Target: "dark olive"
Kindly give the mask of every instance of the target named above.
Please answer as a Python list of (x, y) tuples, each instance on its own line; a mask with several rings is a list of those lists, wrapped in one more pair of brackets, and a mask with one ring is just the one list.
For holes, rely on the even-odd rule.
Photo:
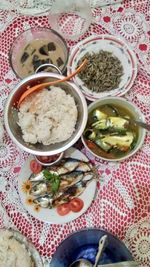
[(63, 63), (64, 63), (62, 59), (62, 58), (59, 57), (56, 61), (59, 68)]
[(47, 45), (43, 45), (42, 48), (41, 46), (39, 50), (40, 54), (44, 55), (48, 55), (48, 49)]
[(43, 65), (42, 59), (41, 61), (37, 55), (34, 55), (32, 62), (34, 70), (36, 70), (42, 63)]
[(49, 58), (45, 59), (43, 59), (42, 62), (42, 64), (44, 64), (48, 63), (53, 64), (53, 61)]
[(36, 62), (35, 61), (39, 60), (39, 56), (38, 55), (34, 55), (33, 58), (32, 62)]
[(48, 43), (48, 51), (55, 51), (56, 49), (56, 47), (54, 43), (53, 42), (49, 42), (51, 43)]
[(26, 61), (29, 56), (30, 55), (26, 52), (24, 52), (21, 58), (21, 62), (22, 64)]

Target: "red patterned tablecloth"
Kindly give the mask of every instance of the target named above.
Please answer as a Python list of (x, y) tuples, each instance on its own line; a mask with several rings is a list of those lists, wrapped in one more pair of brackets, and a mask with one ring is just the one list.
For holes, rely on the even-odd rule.
[[(29, 238), (35, 245), (43, 257), (50, 259), (56, 248), (60, 243), (68, 234), (80, 229), (87, 227), (96, 227), (107, 230), (124, 241), (131, 251), (133, 256), (139, 263), (141, 267), (146, 267), (150, 266), (150, 136), (147, 132), (146, 138), (141, 150), (129, 159), (119, 163), (112, 163), (96, 159), (84, 149), (81, 149), (93, 163), (98, 167), (99, 175), (99, 182), (97, 195), (91, 206), (84, 215), (72, 222), (61, 225), (52, 225), (39, 221), (31, 216), (23, 207), (19, 196), (17, 183), (18, 175), (22, 166), (29, 155), (20, 150), (10, 139), (5, 130), (3, 143), (0, 144), (0, 227), (11, 227), (18, 230)], [(93, 9), (93, 13), (95, 17), (96, 23), (92, 25), (86, 34), (81, 39), (93, 34), (103, 34), (108, 33), (121, 37), (135, 52), (138, 59), (138, 74), (134, 85), (125, 97), (136, 104), (141, 110), (145, 116), (146, 120), (150, 123), (150, 0), (127, 0), (123, 4), (119, 4)], [(12, 43), (14, 38), (21, 32), (29, 27), (44, 26), (50, 27), (47, 16), (36, 17), (20, 16), (12, 12), (4, 11), (0, 11), (0, 115), (3, 123), (3, 112), (6, 98), (17, 82), (17, 80), (9, 65), (8, 58), (8, 52)], [(71, 49), (75, 44), (75, 42), (68, 41), (68, 45)]]

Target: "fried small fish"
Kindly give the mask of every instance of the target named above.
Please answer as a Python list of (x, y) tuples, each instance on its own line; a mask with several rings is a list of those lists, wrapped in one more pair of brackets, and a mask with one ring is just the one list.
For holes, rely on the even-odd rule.
[(69, 187), (64, 191), (62, 193), (58, 194), (58, 197), (55, 197), (52, 202), (52, 206), (55, 207), (56, 207), (61, 204), (68, 202), (72, 199), (76, 197), (77, 197), (82, 194), (87, 186), (94, 178), (92, 177), (86, 180), (82, 180), (73, 185)]

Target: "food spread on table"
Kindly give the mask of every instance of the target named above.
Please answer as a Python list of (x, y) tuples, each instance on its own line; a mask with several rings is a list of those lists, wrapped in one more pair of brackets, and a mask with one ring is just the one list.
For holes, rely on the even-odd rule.
[[(148, 148), (146, 144), (137, 160), (137, 166), (134, 161), (128, 162), (129, 168), (125, 162), (123, 168), (116, 164), (109, 165), (109, 161), (118, 159), (127, 155), (136, 147), (139, 137), (144, 143), (145, 131), (140, 135), (140, 127), (129, 121), (135, 118), (129, 110), (118, 104), (106, 104), (96, 107), (88, 114), (87, 123), (82, 132), (78, 134), (81, 122), (79, 120), (86, 107), (81, 107), (81, 95), (76, 93), (82, 89), (81, 83), (74, 95), (68, 94), (60, 82), (60, 85), (47, 87), (36, 91), (25, 97), (17, 109), (13, 107), (18, 116), (7, 126), (12, 129), (14, 125), (17, 129), (18, 147), (23, 148), (23, 141), (33, 147), (38, 148), (39, 156), (36, 151), (36, 158), (46, 164), (53, 162), (59, 158), (60, 153), (59, 148), (56, 154), (50, 150), (50, 156), (42, 147), (53, 147), (61, 142), (61, 149), (73, 135), (79, 135), (78, 140), (82, 136), (87, 146), (84, 151), (90, 160), (68, 156), (63, 156), (60, 161), (52, 166), (42, 166), (35, 158), (31, 160), (23, 174), (25, 178), (21, 178), (21, 188), (19, 192), (22, 201), (24, 195), (26, 205), (31, 206), (34, 211), (29, 213), (35, 217), (34, 212), (40, 213), (43, 209), (48, 215), (52, 210), (52, 216), (57, 218), (51, 222), (50, 216), (42, 221), (59, 225), (58, 219), (69, 218), (62, 223), (77, 219), (89, 208), (93, 201), (92, 212), (87, 213), (81, 223), (84, 222), (84, 226), (97, 225), (97, 217), (92, 213), (102, 206), (98, 215), (101, 221), (100, 225), (106, 227), (110, 226), (104, 217), (106, 212), (108, 219), (110, 209), (115, 209), (120, 225), (122, 218), (133, 219), (134, 204), (138, 206), (142, 194), (138, 191), (140, 187), (137, 183), (138, 177), (136, 166), (143, 174), (147, 166), (144, 162)], [(109, 40), (109, 44), (115, 47), (112, 53), (104, 44), (103, 49), (97, 49), (84, 53), (85, 47), (81, 46), (80, 59), (75, 59), (74, 65), (78, 66), (87, 58), (85, 66), (77, 76), (90, 93), (90, 98), (84, 91), (86, 99), (95, 100), (95, 94), (105, 93), (117, 92), (115, 96), (122, 95), (121, 90), (132, 89), (130, 85), (134, 82), (137, 73), (135, 56), (129, 57), (131, 53), (124, 46), (124, 49), (115, 43)], [(59, 47), (53, 40), (45, 39), (36, 39), (21, 47), (16, 56), (16, 63), (19, 67), (19, 77), (26, 77), (35, 72), (41, 64), (52, 63), (61, 69), (66, 60), (64, 54), (63, 48)], [(10, 267), (37, 267), (33, 260), (32, 253), (10, 233), (6, 231), (0, 234), (0, 266)], [(137, 89), (130, 95), (129, 101), (139, 105), (140, 97), (143, 105), (142, 113), (147, 114), (147, 72), (143, 87), (146, 92), (145, 96), (138, 94), (134, 95)], [(124, 172), (127, 178), (128, 167), (130, 171), (130, 177), (134, 184), (134, 194), (130, 196), (129, 186), (124, 184), (120, 174)], [(124, 200), (118, 200), (119, 205), (114, 206), (111, 194), (114, 190)], [(21, 165), (8, 168), (5, 173), (14, 172), (16, 176)], [(2, 183), (2, 200), (6, 199), (4, 194), (9, 188), (9, 184)], [(138, 47), (142, 52), (142, 56), (146, 60), (143, 55), (147, 49), (148, 45), (139, 43)], [(98, 189), (109, 188), (100, 196), (95, 194), (96, 185)], [(6, 203), (4, 209), (8, 209), (8, 217), (12, 216), (14, 210)], [(25, 231), (30, 227), (31, 217), (25, 214), (28, 225), (25, 225)], [(47, 235), (43, 241), (41, 237), (39, 249), (47, 242)], [(105, 13), (104, 23), (110, 23), (111, 19)], [(118, 55), (117, 49), (127, 58), (123, 61)], [(110, 230), (119, 232), (116, 225), (112, 223)], [(15, 219), (21, 213), (16, 204)], [(32, 83), (24, 89), (27, 90), (36, 84)], [(141, 207), (134, 212), (141, 215)], [(87, 200), (91, 197), (89, 204), (85, 209)], [(73, 147), (69, 144), (64, 152)], [(10, 135), (13, 141), (14, 128)], [(87, 188), (93, 189), (84, 195)], [(75, 80), (65, 83), (72, 85)], [(126, 66), (130, 67), (132, 71), (128, 72)], [(111, 183), (113, 174), (116, 180)], [(97, 177), (102, 180), (97, 184)], [(101, 188), (101, 181), (104, 180), (104, 184)], [(93, 202), (98, 198), (97, 205)], [(35, 224), (35, 228), (38, 228), (39, 223)], [(21, 97), (20, 91), (16, 97)], [(31, 173), (26, 177), (26, 171)], [(90, 186), (95, 181), (95, 187)], [(77, 229), (72, 224), (71, 229)], [(99, 169), (95, 170), (94, 163)], [(97, 157), (93, 157), (91, 150)], [(131, 30), (128, 25), (128, 34)], [(14, 164), (17, 165), (16, 156)], [(10, 82), (8, 77), (5, 82)], [(10, 151), (15, 148), (10, 146)], [(70, 216), (77, 213), (76, 217)], [(124, 237), (124, 232), (119, 236)], [(146, 215), (143, 210), (142, 216)], [(121, 7), (120, 10), (115, 12), (122, 12)], [(143, 144), (142, 142), (136, 152)], [(29, 230), (30, 235), (33, 229)], [(10, 183), (11, 175), (8, 180)], [(128, 57), (125, 56), (128, 51)], [(41, 228), (44, 229), (44, 223)], [(142, 238), (144, 233), (142, 229)], [(143, 43), (145, 39), (141, 39)], [(74, 92), (74, 88), (70, 89)], [(1, 209), (3, 213), (3, 205)]]

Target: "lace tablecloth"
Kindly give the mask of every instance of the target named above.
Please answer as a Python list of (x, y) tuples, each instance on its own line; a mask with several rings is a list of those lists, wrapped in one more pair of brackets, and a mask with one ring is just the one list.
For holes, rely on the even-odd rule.
[[(61, 225), (52, 225), (39, 221), (28, 214), (21, 203), (18, 191), (17, 178), (22, 166), (29, 155), (20, 150), (10, 139), (5, 130), (3, 143), (0, 143), (0, 227), (11, 227), (18, 230), (32, 241), (43, 257), (50, 260), (60, 242), (71, 233), (77, 230), (87, 227), (96, 227), (107, 230), (125, 242), (131, 251), (133, 256), (139, 263), (141, 267), (146, 267), (150, 266), (150, 136), (147, 132), (146, 138), (141, 150), (132, 157), (120, 163), (114, 163), (98, 160), (90, 155), (84, 148), (82, 150), (92, 161), (98, 167), (99, 175), (99, 182), (97, 195), (91, 206), (84, 215), (72, 222)], [(141, 110), (145, 116), (146, 120), (150, 123), (150, 4), (149, 0), (136, 0), (138, 1), (127, 0), (123, 4), (119, 4), (93, 9), (93, 13), (95, 17), (96, 23), (91, 25), (89, 30), (81, 39), (93, 34), (103, 34), (108, 33), (118, 36), (127, 42), (130, 47), (135, 51), (138, 59), (138, 74), (134, 85), (130, 91), (125, 97), (129, 100), (134, 102)], [(47, 16), (30, 17), (17, 15), (7, 11), (0, 11), (0, 115), (3, 123), (3, 112), (6, 98), (17, 82), (17, 79), (10, 68), (8, 60), (8, 52), (12, 43), (14, 38), (21, 32), (29, 27), (42, 26), (50, 27)], [(68, 45), (70, 49), (74, 46), (75, 42), (68, 41)]]

